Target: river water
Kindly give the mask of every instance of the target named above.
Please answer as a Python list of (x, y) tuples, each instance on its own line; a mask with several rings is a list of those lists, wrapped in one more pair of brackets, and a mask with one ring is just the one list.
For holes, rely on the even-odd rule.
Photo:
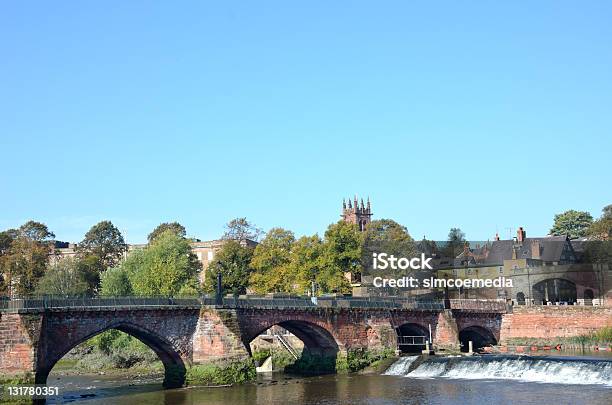
[(306, 404), (319, 405), (354, 404), (380, 405), (389, 404), (538, 404), (577, 404), (612, 405), (612, 360), (608, 359), (500, 356), (490, 356), (474, 358), (435, 358), (422, 362), (415, 357), (402, 357), (389, 368), (384, 375), (333, 375), (310, 377), (292, 377), (281, 374), (260, 378), (257, 383), (221, 388), (198, 387), (168, 390), (161, 389), (161, 378), (127, 379), (123, 377), (101, 376), (50, 376), (49, 384), (60, 386), (60, 396), (47, 403), (126, 404), (200, 404), (223, 405), (259, 404), (264, 405)]

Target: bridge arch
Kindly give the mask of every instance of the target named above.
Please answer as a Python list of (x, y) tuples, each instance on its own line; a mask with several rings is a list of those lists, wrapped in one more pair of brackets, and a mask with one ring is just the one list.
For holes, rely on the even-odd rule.
[[(186, 372), (186, 366), (184, 361), (180, 354), (167, 339), (148, 329), (132, 323), (126, 322), (117, 322), (105, 326), (92, 332), (90, 331), (84, 333), (80, 336), (70, 336), (64, 339), (52, 339), (53, 347), (47, 347), (46, 356), (39, 356), (38, 364), (35, 375), (35, 383), (45, 385), (49, 374), (57, 362), (71, 350), (80, 344), (108, 330), (118, 330), (127, 334), (137, 339), (154, 351), (163, 364), (165, 372), (163, 386), (167, 388), (174, 388), (182, 386), (184, 384)], [(50, 342), (46, 342), (45, 346), (49, 346)]]
[[(398, 347), (403, 353), (420, 352), (426, 347), (423, 343), (425, 340), (429, 340), (429, 333), (428, 328), (418, 323), (412, 322), (407, 322), (396, 328), (396, 331), (398, 339)], [(421, 337), (424, 339), (416, 339), (413, 337)]]
[(488, 329), (483, 327), (473, 325), (475, 326), (470, 326), (463, 329), (459, 332), (459, 339), (461, 346), (461, 351), (466, 352), (469, 350), (469, 341), (472, 341), (473, 346), (473, 350), (476, 351), (484, 347), (491, 345), (496, 345), (497, 341), (494, 334)]
[(532, 294), (536, 303), (545, 303), (550, 302), (557, 303), (562, 302), (575, 303), (577, 300), (577, 291), (576, 284), (569, 280), (561, 278), (547, 278), (534, 284), (532, 288)]
[(250, 343), (258, 336), (268, 329), (275, 325), (280, 326), (294, 335), (302, 341), (305, 349), (311, 354), (331, 356), (336, 356), (339, 350), (339, 346), (333, 335), (325, 328), (312, 322), (296, 319), (289, 319), (276, 322), (272, 321), (265, 324), (246, 337), (244, 343), (250, 353)]

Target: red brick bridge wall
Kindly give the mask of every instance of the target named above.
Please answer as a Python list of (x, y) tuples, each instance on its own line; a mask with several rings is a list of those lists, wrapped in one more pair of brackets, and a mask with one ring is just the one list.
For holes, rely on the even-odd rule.
[(536, 338), (540, 339), (578, 336), (607, 327), (612, 327), (612, 307), (566, 306), (514, 306), (512, 313), (504, 314), (502, 323), (500, 340), (502, 344), (507, 343), (508, 339), (517, 338)]
[(170, 370), (183, 376), (186, 368), (192, 361), (192, 338), (198, 321), (199, 309), (178, 309), (94, 310), (87, 308), (67, 310), (48, 310), (44, 312), (15, 314), (2, 313), (0, 321), (0, 369), (1, 373), (33, 372), (37, 383), (45, 383), (49, 373), (57, 361), (77, 345), (108, 329), (117, 329), (136, 337), (154, 350), (166, 368), (167, 377)]

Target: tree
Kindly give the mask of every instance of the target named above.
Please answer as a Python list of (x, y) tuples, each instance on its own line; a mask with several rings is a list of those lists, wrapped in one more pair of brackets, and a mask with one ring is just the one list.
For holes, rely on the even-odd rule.
[(450, 258), (454, 258), (462, 252), (466, 241), (464, 232), (462, 232), (460, 228), (456, 228), (452, 227), (449, 231), (447, 243), (443, 251), (444, 255)]
[(19, 233), (23, 236), (33, 241), (40, 242), (50, 242), (56, 236), (51, 232), (50, 232), (45, 224), (38, 222), (30, 220), (23, 225), (19, 228)]
[(5, 231), (0, 232), (0, 295), (8, 295), (9, 291), (9, 286), (11, 275), (10, 276), (9, 253), (13, 242), (17, 237), (19, 232), (15, 229), (10, 229)]
[(184, 237), (186, 236), (186, 230), (184, 226), (177, 222), (169, 222), (171, 223), (165, 222), (167, 223), (162, 223), (155, 228), (148, 236), (148, 242), (150, 243), (160, 235), (164, 232), (168, 230), (176, 234), (177, 236)]
[(384, 242), (394, 241), (399, 242), (412, 242), (413, 240), (409, 234), (407, 228), (390, 219), (381, 219), (379, 220), (375, 220), (368, 224), (364, 236), (365, 240), (371, 242), (375, 242), (379, 241)]
[(593, 240), (608, 241), (612, 240), (612, 205), (608, 205), (602, 209), (602, 216), (591, 224), (587, 231), (587, 235)]
[(0, 272), (2, 276), (2, 282), (0, 287), (4, 289), (4, 293), (20, 295), (29, 295), (34, 292), (38, 281), (45, 273), (52, 246), (51, 238), (54, 236), (43, 223), (29, 221), (16, 230), (11, 230), (3, 232), (0, 238)]
[(290, 261), (290, 256), (292, 245), (295, 240), (293, 232), (280, 228), (272, 228), (261, 242), (255, 249), (251, 263), (253, 270), (250, 279), (250, 285), (257, 293), (278, 292), (289, 291), (287, 283), (287, 266)]
[(134, 292), (129, 277), (129, 275), (124, 262), (121, 266), (109, 269), (101, 274), (101, 280), (100, 295), (105, 296), (129, 296), (134, 294)]
[(40, 295), (63, 295), (67, 296), (84, 295), (89, 292), (89, 287), (83, 275), (79, 270), (77, 261), (72, 258), (64, 258), (51, 265), (39, 282), (36, 289), (36, 293)]
[(349, 292), (350, 286), (348, 279), (345, 277), (345, 273), (350, 273), (355, 277), (360, 277), (362, 271), (361, 258), (362, 254), (363, 236), (356, 224), (347, 223), (343, 220), (329, 226), (325, 233), (322, 261), (323, 261), (322, 269), (319, 279), (320, 287), (323, 292)]
[(196, 257), (191, 251), (191, 247), (189, 241), (177, 235), (171, 231), (167, 230), (158, 236), (147, 248), (132, 253), (121, 265), (127, 273), (134, 294), (148, 296), (153, 295), (176, 296), (185, 284), (193, 286), (197, 285), (197, 276), (200, 269), (200, 264)]
[(568, 210), (563, 213), (555, 215), (554, 219), (554, 223), (550, 231), (551, 235), (563, 236), (567, 235), (571, 239), (573, 239), (586, 236), (589, 228), (593, 222), (593, 219), (590, 213), (584, 211)]
[(251, 264), (254, 248), (247, 246), (243, 246), (240, 242), (232, 240), (227, 240), (217, 254), (217, 261), (210, 263), (205, 273), (204, 290), (208, 292), (214, 292), (216, 288), (217, 276), (220, 272), (222, 275), (222, 287), (224, 291), (236, 294), (245, 294), (247, 289), (250, 275), (252, 271)]
[(100, 278), (105, 270), (104, 265), (99, 257), (90, 253), (89, 255), (78, 257), (77, 264), (78, 271), (83, 277), (88, 286), (88, 291), (93, 295), (100, 291)]
[(323, 273), (323, 259), (324, 247), (323, 242), (317, 234), (312, 236), (304, 236), (295, 241), (292, 246), (287, 270), (289, 290), (299, 294), (304, 294), (311, 290), (313, 281), (318, 285), (323, 284), (326, 289), (328, 283), (322, 277)]
[(247, 239), (255, 241), (258, 241), (261, 236), (264, 232), (259, 228), (258, 228), (243, 217), (244, 218), (237, 218), (230, 221), (225, 227), (226, 229), (222, 239), (229, 240), (236, 240), (241, 241)]
[(78, 249), (82, 256), (93, 255), (98, 257), (104, 269), (116, 266), (121, 260), (127, 249), (127, 246), (121, 233), (110, 221), (101, 221), (90, 229), (86, 234), (83, 240), (78, 245)]

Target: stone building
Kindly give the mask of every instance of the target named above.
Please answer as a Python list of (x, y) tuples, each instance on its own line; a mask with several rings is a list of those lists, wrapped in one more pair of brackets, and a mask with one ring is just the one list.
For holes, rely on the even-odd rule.
[(346, 200), (343, 199), (343, 204), (341, 218), (346, 222), (359, 225), (359, 231), (365, 231), (366, 227), (371, 221), (372, 212), (371, 211), (371, 206), (369, 198), (367, 199), (367, 203), (365, 206), (362, 198), (359, 206), (357, 197), (355, 195), (353, 202), (349, 199), (347, 205)]

